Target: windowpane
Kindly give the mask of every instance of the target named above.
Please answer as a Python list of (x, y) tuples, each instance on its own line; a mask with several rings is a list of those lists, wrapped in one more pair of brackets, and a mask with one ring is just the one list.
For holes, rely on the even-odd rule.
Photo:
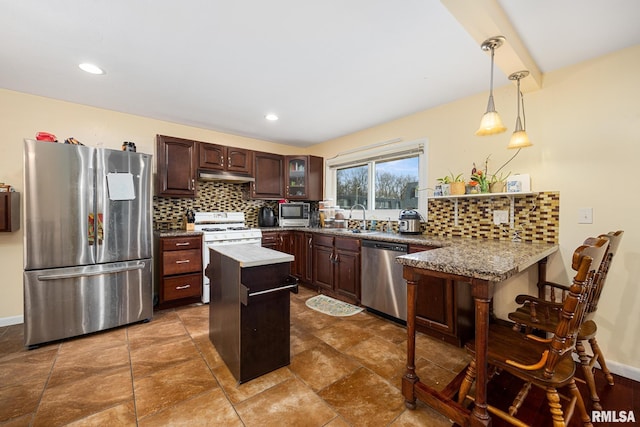
[(368, 177), (369, 165), (360, 166), (337, 169), (336, 174), (337, 187), (336, 190), (336, 205), (347, 210), (357, 203), (364, 205), (367, 209), (368, 187)]
[(375, 209), (413, 209), (418, 207), (418, 199), (416, 196), (416, 189), (418, 188), (419, 174), (419, 157), (414, 157), (388, 161), (380, 161), (375, 164)]

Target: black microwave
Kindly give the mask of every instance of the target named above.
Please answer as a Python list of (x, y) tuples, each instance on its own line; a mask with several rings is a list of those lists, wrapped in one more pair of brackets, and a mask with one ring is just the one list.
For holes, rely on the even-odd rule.
[(279, 206), (279, 220), (278, 222), (281, 227), (289, 226), (302, 227), (308, 227), (310, 222), (310, 204), (302, 202), (280, 203)]

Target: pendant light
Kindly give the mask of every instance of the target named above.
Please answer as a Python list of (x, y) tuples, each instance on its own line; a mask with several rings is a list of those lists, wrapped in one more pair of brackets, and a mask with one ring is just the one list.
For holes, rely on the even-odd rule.
[(480, 128), (475, 133), (476, 135), (481, 136), (492, 135), (506, 131), (506, 127), (504, 126), (500, 117), (495, 108), (493, 96), (493, 80), (494, 58), (495, 49), (499, 48), (504, 43), (505, 38), (501, 36), (497, 36), (484, 41), (481, 46), (482, 50), (486, 51), (490, 50), (491, 54), (491, 69), (490, 92), (487, 109), (481, 120)]
[[(520, 90), (520, 80), (528, 76), (529, 72), (525, 70), (512, 73), (508, 78), (511, 80), (517, 80), (517, 118), (515, 128), (508, 145), (507, 148), (511, 149), (527, 147), (532, 145), (526, 132), (526, 119), (524, 111), (524, 102), (522, 94)], [(520, 116), (520, 102), (522, 99), (522, 113), (524, 121), (524, 127), (522, 124)]]

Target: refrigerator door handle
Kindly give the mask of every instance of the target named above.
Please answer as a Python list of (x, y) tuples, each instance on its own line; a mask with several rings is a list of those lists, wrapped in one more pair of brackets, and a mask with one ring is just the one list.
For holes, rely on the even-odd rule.
[(129, 271), (140, 270), (144, 269), (146, 263), (142, 262), (136, 265), (125, 267), (116, 267), (105, 269), (88, 272), (67, 273), (59, 274), (53, 274), (41, 275), (37, 276), (38, 280), (44, 281), (49, 280), (57, 280), (70, 278), (87, 277), (100, 275), (111, 274)]
[(103, 245), (104, 236), (103, 215), (103, 213), (98, 213), (97, 217), (98, 221), (97, 226), (97, 240), (99, 245)]
[(95, 229), (94, 225), (95, 219), (94, 213), (89, 213), (87, 217), (88, 222), (87, 227), (87, 240), (89, 245), (93, 245), (95, 242)]

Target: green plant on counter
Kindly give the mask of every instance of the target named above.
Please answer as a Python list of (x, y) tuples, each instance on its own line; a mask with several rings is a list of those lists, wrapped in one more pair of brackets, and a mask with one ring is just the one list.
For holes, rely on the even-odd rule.
[(462, 173), (457, 175), (455, 175), (452, 173), (448, 174), (450, 175), (440, 178), (438, 178), (437, 181), (442, 184), (448, 184), (456, 182), (464, 182), (463, 175)]
[(490, 184), (492, 184), (500, 182), (506, 182), (507, 178), (510, 176), (510, 172), (509, 172), (505, 175), (502, 173), (500, 173), (500, 175), (493, 174), (490, 178)]

